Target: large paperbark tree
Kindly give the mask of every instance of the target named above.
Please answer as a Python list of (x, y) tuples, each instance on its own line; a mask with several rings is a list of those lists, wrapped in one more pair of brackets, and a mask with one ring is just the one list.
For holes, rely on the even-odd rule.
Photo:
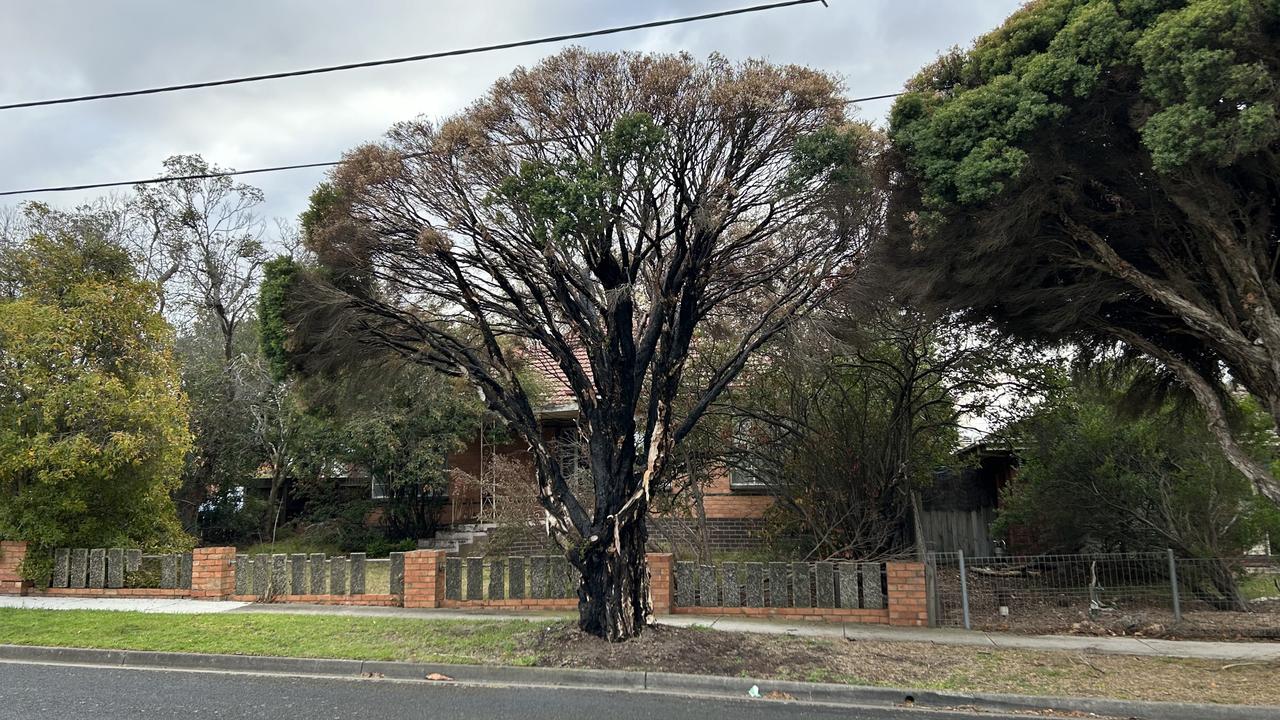
[[(613, 641), (636, 636), (651, 615), (645, 552), (650, 487), (668, 468), (672, 452), (758, 347), (833, 291), (851, 269), (880, 213), (875, 203), (860, 203), (878, 144), (868, 126), (847, 123), (835, 80), (809, 69), (750, 61), (736, 66), (717, 56), (701, 64), (684, 55), (598, 54), (572, 49), (501, 80), (465, 112), (438, 124), (420, 120), (397, 125), (384, 142), (355, 149), (315, 196), (303, 219), (307, 240), (323, 266), (292, 302), (296, 339), (313, 359), (373, 345), (473, 382), (489, 405), (530, 448), (548, 531), (583, 577), (578, 591), (581, 629)], [(575, 399), (591, 465), (592, 493), (586, 500), (576, 495), (539, 425), (539, 380), (526, 370), (530, 352), (553, 358)], [(713, 371), (692, 380), (683, 371), (699, 343), (714, 343), (718, 360)]]
[(1259, 398), (1280, 423), (1280, 204), (1280, 14), (1273, 0), (1044, 0), (1031, 3), (968, 51), (950, 54), (917, 76), (893, 110), (890, 135), (900, 160), (890, 251), (903, 271), (904, 282), (937, 302), (994, 320), (1011, 334), (1101, 348), (1121, 343), (1161, 363), (1203, 406), (1209, 427), (1233, 463), (1265, 495), (1280, 502), (1280, 483), (1243, 449), (1233, 429), (1227, 387), (1232, 380)]

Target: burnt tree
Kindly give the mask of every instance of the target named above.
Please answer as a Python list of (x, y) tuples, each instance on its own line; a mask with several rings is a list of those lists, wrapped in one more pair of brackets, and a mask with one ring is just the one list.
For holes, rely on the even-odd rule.
[[(330, 357), (371, 345), (473, 382), (487, 403), (530, 448), (547, 529), (580, 573), (580, 628), (613, 641), (636, 636), (651, 615), (645, 552), (650, 487), (666, 471), (673, 451), (758, 347), (834, 291), (852, 269), (881, 211), (863, 199), (878, 144), (867, 126), (847, 122), (835, 80), (813, 70), (749, 62), (736, 66), (717, 56), (701, 64), (684, 55), (598, 54), (572, 49), (501, 80), (468, 110), (437, 125), (423, 119), (394, 126), (384, 142), (353, 150), (316, 194), (303, 220), (308, 244), (322, 263), (291, 305), (300, 357)], [(538, 380), (526, 371), (531, 352), (553, 359), (576, 400), (592, 478), (590, 497), (576, 495), (538, 422)], [(686, 362), (696, 351), (718, 359), (712, 372), (686, 377)]]

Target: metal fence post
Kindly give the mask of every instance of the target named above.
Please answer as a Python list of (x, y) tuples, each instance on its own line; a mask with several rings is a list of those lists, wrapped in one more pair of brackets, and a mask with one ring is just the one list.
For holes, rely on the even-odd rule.
[(962, 549), (957, 551), (960, 580), (961, 596), (964, 628), (969, 631), (971, 627), (969, 601), (967, 582), (967, 575), (965, 561), (965, 556)]
[(937, 585), (937, 558), (936, 553), (930, 552), (925, 555), (925, 569), (928, 623), (930, 627), (938, 627), (941, 621), (940, 602), (940, 596)]
[(1174, 620), (1175, 623), (1181, 622), (1182, 618), (1177, 572), (1176, 561), (1174, 552), (1171, 548), (1167, 550), (1167, 554), (1170, 576), (1171, 592)]

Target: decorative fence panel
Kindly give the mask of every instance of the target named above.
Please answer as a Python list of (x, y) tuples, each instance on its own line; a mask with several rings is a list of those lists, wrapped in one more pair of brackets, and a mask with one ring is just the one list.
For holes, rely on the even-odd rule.
[(564, 608), (576, 604), (578, 580), (576, 571), (563, 556), (514, 556), (509, 558), (449, 557), (443, 561), (443, 607), (529, 607)]
[[(224, 600), (403, 606), (407, 608), (486, 608), (519, 611), (570, 611), (578, 604), (579, 575), (563, 556), (449, 557), (442, 549), (394, 553), (386, 560), (371, 560), (360, 554), (331, 557), (321, 554), (238, 554), (233, 547), (200, 547), (191, 554), (147, 555), (135, 550), (70, 548), (55, 552), (50, 589), (34, 587), (18, 574), (29, 547), (24, 541), (0, 542), (0, 594), (47, 594), (77, 596), (189, 597), (210, 600)], [(674, 612), (766, 616), (919, 626), (926, 622), (925, 564), (912, 562), (868, 563), (676, 563), (669, 553), (651, 553), (647, 556), (654, 612), (659, 615)]]
[(193, 556), (189, 553), (145, 554), (140, 550), (119, 548), (59, 548), (54, 551), (53, 564), (49, 587), (54, 590), (127, 590), (131, 589), (190, 590), (192, 583)]
[(404, 590), (404, 553), (392, 553), (388, 559), (369, 559), (362, 553), (352, 553), (347, 556), (327, 556), (323, 554), (240, 554), (235, 556), (235, 597), (259, 601), (280, 601), (388, 605), (398, 604)]
[(852, 562), (724, 562), (708, 564), (681, 561), (675, 563), (674, 584), (674, 607), (691, 613), (710, 608), (747, 615), (767, 615), (771, 609), (799, 612), (781, 612), (775, 614), (842, 615), (841, 611), (887, 611), (887, 582), (884, 564)]

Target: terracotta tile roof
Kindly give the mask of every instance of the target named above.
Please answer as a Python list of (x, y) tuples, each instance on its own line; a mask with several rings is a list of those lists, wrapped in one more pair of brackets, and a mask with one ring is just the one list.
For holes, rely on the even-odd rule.
[[(576, 405), (577, 399), (564, 373), (555, 357), (542, 344), (531, 342), (522, 349), (523, 358), (528, 364), (542, 379), (546, 392), (545, 405), (551, 407), (562, 407), (566, 405)], [(593, 376), (590, 361), (584, 348), (577, 346), (574, 350), (575, 358), (589, 378)]]

